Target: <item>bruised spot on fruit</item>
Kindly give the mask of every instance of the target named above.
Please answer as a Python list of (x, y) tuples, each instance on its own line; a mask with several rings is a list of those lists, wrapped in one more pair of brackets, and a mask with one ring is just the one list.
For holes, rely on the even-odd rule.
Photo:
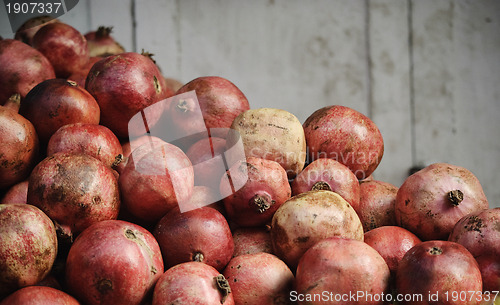
[(482, 219), (475, 215), (470, 217), (467, 223), (463, 228), (469, 231), (475, 231), (481, 233), (482, 233), (481, 228), (485, 227), (484, 226)]
[(155, 90), (157, 93), (161, 93), (162, 89), (159, 81), (156, 76), (153, 76), (154, 86)]
[(152, 274), (157, 274), (158, 270), (153, 266), (152, 265), (150, 270)]
[(129, 239), (134, 240), (132, 239), (137, 239), (137, 237), (134, 232), (130, 229), (127, 229), (125, 232), (125, 236)]
[(221, 304), (223, 304), (227, 298), (229, 294), (230, 292), (231, 294), (231, 289), (229, 283), (225, 277), (221, 274), (220, 274), (215, 277), (214, 278), (217, 288), (222, 295)]
[(330, 191), (332, 190), (329, 184), (323, 181), (317, 181), (311, 188), (311, 190), (325, 190)]
[(302, 236), (295, 239), (296, 244), (297, 243), (304, 243), (309, 242), (307, 241), (311, 238), (308, 236)]
[(429, 251), (430, 254), (433, 255), (441, 255), (443, 252), (444, 251), (440, 248), (436, 247), (432, 247)]
[(111, 280), (107, 279), (101, 279), (96, 285), (96, 289), (102, 294), (106, 294), (111, 291), (113, 290), (113, 286)]

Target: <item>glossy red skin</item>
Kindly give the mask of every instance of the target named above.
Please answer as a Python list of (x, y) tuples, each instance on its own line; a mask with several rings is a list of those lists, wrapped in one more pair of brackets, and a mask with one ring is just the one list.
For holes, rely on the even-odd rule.
[(31, 174), (29, 180), (27, 201), (43, 210), (56, 224), (59, 233), (66, 237), (75, 236), (94, 223), (105, 220), (117, 218), (120, 206), (120, 199), (117, 181), (111, 169), (98, 160), (85, 154), (57, 153), (39, 162)]
[(484, 291), (494, 291), (500, 289), (500, 262), (498, 258), (500, 257), (500, 249), (498, 245), (500, 244), (500, 208), (495, 208), (475, 212), (465, 216), (457, 222), (449, 237), (449, 241), (457, 242), (465, 247), (477, 260), (482, 274)]
[(338, 161), (331, 159), (324, 158), (313, 161), (301, 172), (297, 176), (291, 183), (292, 194), (297, 195), (312, 190), (315, 183), (320, 182), (326, 183), (330, 189), (340, 195), (356, 210), (359, 205), (360, 199), (360, 188), (358, 180), (352, 171), (347, 167)]
[[(246, 227), (264, 225), (270, 221), (276, 211), (291, 195), (291, 190), (288, 180), (286, 171), (282, 168), (280, 164), (274, 161), (254, 157), (250, 157), (245, 160), (241, 160), (234, 164), (221, 179), (220, 186), (220, 192), (229, 219), (238, 225)], [(265, 197), (270, 207), (261, 213), (258, 209), (258, 207), (253, 201), (254, 196), (261, 196)], [(233, 193), (233, 187), (238, 190)]]
[[(179, 94), (195, 90), (205, 123), (207, 129), (218, 128), (230, 128), (233, 121), (240, 113), (250, 109), (248, 100), (238, 87), (228, 80), (224, 78), (216, 76), (207, 76), (197, 78), (183, 85), (175, 94)], [(211, 135), (225, 137), (224, 129), (218, 129), (216, 134)]]
[[(119, 137), (127, 137), (129, 134), (129, 121), (133, 116), (162, 99), (165, 90), (160, 84), (161, 74), (157, 67), (149, 57), (133, 52), (128, 52), (109, 56), (96, 63), (91, 69), (86, 80), (86, 88), (95, 98), (101, 109), (101, 124), (108, 127)], [(152, 129), (160, 117), (163, 109), (156, 109), (146, 114), (148, 127)], [(144, 122), (140, 121), (138, 126), (132, 126), (132, 135), (137, 136), (143, 133), (144, 127)]]
[(89, 59), (89, 53), (86, 40), (80, 32), (68, 24), (58, 22), (47, 24), (38, 30), (32, 40), (33, 47), (45, 55), (52, 65), (54, 69), (55, 73), (58, 78), (66, 78), (83, 67)]
[(396, 226), (395, 207), (396, 197), (398, 189), (397, 187), (389, 183), (377, 180), (364, 180), (360, 182), (360, 202), (358, 206), (353, 206), (361, 220), (365, 232), (382, 226)]
[(75, 298), (64, 292), (60, 290), (49, 287), (37, 286), (29, 286), (18, 290), (2, 301), (1, 300), (0, 305), (17, 305), (21, 304), (26, 305), (81, 305)]
[(84, 36), (87, 41), (90, 56), (99, 56), (104, 57), (106, 56), (119, 54), (125, 52), (124, 48), (119, 44), (115, 40), (110, 34), (111, 32), (111, 28), (108, 28), (110, 32), (103, 31), (102, 32), (100, 28), (96, 31), (87, 32)]
[(49, 60), (40, 52), (29, 45), (13, 39), (5, 39), (0, 41), (0, 105), (3, 105), (12, 94), (19, 93), (23, 99), (30, 90), (39, 83), (45, 80), (55, 78), (55, 72)]
[(321, 240), (333, 236), (340, 236), (357, 240), (363, 241), (363, 231), (361, 223), (354, 209), (339, 195), (333, 192), (321, 190), (322, 191), (311, 191), (294, 196), (283, 204), (276, 212), (273, 217), (271, 225), (271, 237), (274, 253), (288, 264), (292, 269), (296, 267), (301, 257), (308, 249)]
[(247, 254), (252, 254), (264, 252), (265, 253), (273, 253), (272, 249), (272, 245), (270, 232), (263, 227), (241, 227), (233, 231), (233, 239), (235, 247), (233, 254), (233, 258), (234, 257)]
[(0, 204), (0, 299), (5, 296), (22, 287), (34, 285), (48, 275), (54, 263), (57, 253), (58, 246), (55, 228), (50, 218), (39, 209), (31, 205), (25, 204)]
[(276, 256), (268, 253), (256, 253), (238, 256), (232, 259), (224, 270), (223, 274), (228, 281), (236, 304), (250, 304), (277, 305), (292, 304), (289, 297), (294, 281), (294, 275), (287, 265)]
[(92, 305), (103, 304), (137, 305), (144, 301), (152, 291), (155, 284), (163, 273), (164, 268), (160, 250), (157, 242), (149, 231), (135, 224), (118, 220), (108, 220), (94, 224), (86, 230), (76, 239), (69, 252), (66, 264), (66, 280), (69, 291), (84, 304)]
[[(332, 237), (318, 242), (303, 255), (298, 265), (296, 275), (296, 289), (299, 294), (320, 294), (326, 291), (335, 295), (352, 294), (357, 295), (358, 291), (380, 296), (388, 293), (390, 272), (388, 267), (381, 255), (365, 243), (357, 240)], [(344, 305), (357, 304), (385, 304), (372, 298), (360, 296), (353, 301), (336, 301), (334, 297), (327, 304), (340, 304)], [(321, 301), (303, 302), (297, 304), (326, 304)]]
[(14, 39), (21, 41), (29, 45), (32, 45), (32, 41), (34, 36), (38, 30), (46, 24), (60, 22), (59, 20), (49, 16), (38, 16), (29, 19), (20, 26), (17, 30), (15, 34)]
[(85, 88), (85, 85), (86, 79), (90, 70), (95, 63), (102, 59), (101, 57), (90, 57), (88, 62), (80, 69), (79, 70), (74, 72), (69, 76), (68, 75), (68, 79), (76, 82), (80, 87)]
[(169, 211), (178, 206), (184, 211), (184, 206), (192, 195), (194, 184), (194, 175), (191, 163), (185, 154), (177, 147), (168, 143), (151, 148), (148, 144), (139, 147), (134, 151), (125, 168), (120, 175), (119, 180), (120, 189), (124, 206), (132, 215), (149, 223), (155, 223)]
[(232, 294), (230, 292), (222, 303), (223, 295), (218, 289), (214, 278), (218, 276), (219, 272), (211, 266), (198, 262), (187, 262), (175, 266), (167, 270), (159, 279), (154, 289), (153, 300), (152, 305), (177, 304), (204, 305), (235, 305)]
[(219, 189), (220, 181), (225, 172), (225, 168), (221, 162), (221, 157), (215, 157), (222, 155), (226, 149), (226, 140), (216, 137), (209, 137), (200, 140), (194, 144), (187, 150), (186, 154), (191, 161), (192, 162), (195, 176), (195, 185), (208, 186), (218, 193)]
[(28, 181), (26, 180), (21, 182), (20, 182), (10, 187), (3, 197), (0, 201), (0, 204), (23, 203), (27, 203), (27, 199)]
[(32, 89), (21, 104), (19, 113), (32, 122), (42, 143), (47, 143), (51, 136), (61, 127), (68, 124), (79, 123), (98, 124), (100, 116), (100, 108), (96, 101), (86, 90), (75, 83), (64, 79), (50, 79), (39, 84)]
[(0, 105), (0, 137), (2, 140), (0, 150), (0, 189), (6, 189), (15, 184), (25, 180), (38, 160), (39, 142), (35, 128), (32, 123), (12, 109)]
[[(395, 212), (397, 224), (409, 230), (424, 240), (446, 240), (455, 225), (461, 218), (470, 213), (488, 208), (489, 204), (478, 179), (468, 170), (462, 167), (444, 163), (434, 163), (408, 177), (400, 187), (397, 194), (395, 208)], [(447, 197), (448, 192), (460, 189), (464, 195), (464, 200), (454, 207)]]
[(207, 207), (204, 207), (187, 212), (180, 213), (178, 209), (174, 209), (169, 212), (159, 221), (154, 230), (153, 234), (158, 241), (162, 252), (165, 266), (167, 269), (181, 263), (193, 261), (199, 261), (209, 265), (220, 271), (225, 267), (232, 257), (234, 249), (234, 244), (230, 228), (226, 220), (222, 214), (213, 208)]
[(51, 137), (47, 146), (47, 156), (51, 156), (55, 153), (61, 152), (72, 153), (83, 153), (98, 159), (106, 165), (112, 167), (116, 160), (117, 156), (123, 153), (122, 147), (117, 137), (106, 127), (101, 125), (80, 123), (65, 125), (58, 129)]
[[(465, 291), (468, 297), (473, 293), (482, 293), (482, 286), (481, 275), (477, 263), (474, 258), (466, 248), (459, 244), (454, 242), (434, 240), (435, 241), (426, 241), (418, 244), (408, 251), (400, 262), (397, 272), (396, 281), (396, 288), (398, 293), (405, 294), (422, 294), (423, 300), (416, 302), (416, 300), (400, 303), (406, 305), (417, 304), (421, 305), (430, 304), (464, 304), (463, 299), (458, 298), (454, 300), (451, 296), (452, 291), (458, 293)], [(439, 293), (439, 302), (434, 302), (430, 301), (428, 296)], [(472, 305), (481, 303), (476, 298), (468, 299), (467, 305)], [(443, 252), (437, 255), (432, 253), (433, 248), (439, 249)], [(448, 297), (445, 296), (448, 290)]]
[(307, 118), (303, 125), (306, 138), (306, 142), (309, 149), (309, 160), (313, 161), (319, 158), (331, 158), (340, 162), (350, 168), (359, 180), (361, 180), (371, 175), (381, 161), (384, 150), (384, 144), (382, 136), (378, 128), (373, 121), (361, 113), (353, 109), (343, 106), (335, 105), (325, 107), (317, 110)]
[(406, 229), (396, 226), (381, 226), (364, 233), (364, 242), (366, 243), (376, 250), (385, 260), (390, 270), (392, 276), (395, 276), (400, 260), (402, 259), (406, 252), (421, 241), (418, 237)]

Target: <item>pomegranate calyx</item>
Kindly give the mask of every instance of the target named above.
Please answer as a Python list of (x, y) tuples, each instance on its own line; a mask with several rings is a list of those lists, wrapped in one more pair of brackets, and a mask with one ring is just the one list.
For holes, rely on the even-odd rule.
[(263, 213), (268, 210), (271, 206), (275, 204), (275, 201), (271, 199), (269, 195), (265, 194), (266, 195), (261, 195), (257, 194), (250, 199), (250, 204), (255, 206), (257, 211), (262, 214)]
[(115, 158), (114, 162), (112, 164), (112, 168), (116, 168), (120, 163), (124, 161), (124, 157), (125, 158), (123, 154), (118, 154)]
[(215, 277), (214, 278), (214, 279), (216, 283), (217, 289), (221, 292), (222, 296), (221, 300), (221, 304), (223, 304), (227, 298), (229, 294), (230, 292), (231, 294), (231, 289), (229, 283), (225, 277), (221, 274), (220, 274)]
[(443, 250), (440, 248), (436, 247), (432, 247), (429, 251), (430, 254), (433, 255), (439, 255), (443, 253)]
[(464, 197), (464, 195), (462, 191), (458, 190), (452, 190), (454, 191), (450, 191), (447, 195), (448, 199), (451, 203), (453, 206), (457, 206), (463, 201)]
[(95, 35), (97, 39), (99, 39), (108, 38), (110, 35), (112, 31), (113, 27), (99, 26), (97, 30)]
[(12, 110), (18, 113), (19, 111), (21, 101), (21, 97), (19, 93), (12, 94), (3, 106)]
[(195, 252), (192, 257), (192, 261), (201, 262), (205, 261), (204, 260), (204, 255), (200, 252)]
[(316, 190), (324, 190), (331, 191), (331, 187), (330, 186), (327, 182), (323, 181), (319, 181), (315, 183), (314, 183), (312, 187), (311, 186), (311, 190), (315, 191)]

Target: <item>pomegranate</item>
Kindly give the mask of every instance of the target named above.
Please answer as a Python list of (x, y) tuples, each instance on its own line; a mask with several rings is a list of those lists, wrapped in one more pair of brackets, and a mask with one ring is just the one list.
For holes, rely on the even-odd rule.
[(331, 159), (322, 158), (314, 161), (311, 163), (293, 180), (291, 184), (293, 195), (297, 195), (312, 190), (326, 190), (333, 191), (341, 196), (356, 210), (359, 205), (360, 199), (360, 188), (358, 180), (352, 171), (347, 167), (338, 161)]
[(228, 133), (227, 142), (227, 147), (231, 147), (240, 139), (243, 144), (246, 157), (256, 157), (278, 162), (286, 171), (289, 179), (293, 178), (304, 168), (306, 157), (306, 141), (301, 123), (294, 115), (284, 110), (271, 108), (260, 108), (248, 110), (242, 113), (235, 118), (231, 126), (236, 132)]
[(83, 88), (79, 86), (74, 82), (63, 79), (51, 79), (42, 82), (33, 88), (27, 95), (20, 108), (20, 114), (24, 116), (32, 122), (42, 143), (47, 143), (52, 135), (61, 127), (67, 124), (78, 123), (99, 124), (100, 112), (99, 106), (93, 97)]
[(232, 166), (222, 178), (220, 185), (220, 191), (228, 217), (232, 221), (240, 226), (255, 226), (264, 225), (270, 221), (276, 211), (291, 195), (291, 191), (286, 172), (277, 162), (259, 158), (250, 157), (245, 160), (241, 160)]
[(233, 305), (235, 304), (228, 281), (213, 267), (203, 263), (197, 262), (185, 262), (177, 265), (167, 270), (159, 279), (154, 289), (153, 300), (152, 305), (175, 304), (206, 305)]
[(229, 283), (235, 304), (254, 304), (277, 305), (292, 304), (289, 297), (294, 281), (294, 276), (286, 264), (274, 255), (267, 253), (256, 253), (238, 256), (232, 259), (224, 270), (223, 274)]
[(53, 18), (52, 16), (37, 16), (29, 19), (20, 26), (17, 30), (15, 34), (14, 39), (21, 41), (29, 45), (33, 45), (33, 38), (36, 33), (39, 29), (47, 24), (53, 23), (60, 22), (57, 18)]
[(164, 77), (165, 79), (166, 84), (174, 93), (178, 91), (183, 85), (183, 83), (177, 79), (168, 77)]
[(85, 154), (57, 153), (40, 162), (31, 173), (29, 180), (27, 201), (43, 210), (55, 223), (60, 237), (70, 240), (92, 224), (104, 220), (117, 218), (120, 204), (118, 184), (111, 169), (98, 160)]
[(51, 63), (58, 78), (66, 78), (83, 67), (89, 61), (89, 52), (87, 46), (87, 42), (83, 35), (77, 30), (68, 24), (60, 22), (47, 24), (39, 29), (34, 36), (32, 41), (33, 47), (46, 56)]
[(363, 241), (363, 231), (361, 223), (354, 209), (338, 194), (330, 191), (320, 190), (315, 191), (311, 191), (297, 195), (288, 200), (277, 210), (272, 219), (271, 230), (271, 237), (274, 253), (288, 264), (292, 268), (296, 267), (301, 256), (311, 247), (316, 243), (323, 239), (334, 236), (340, 236), (357, 240)]
[[(156, 145), (153, 143), (159, 142), (157, 145), (162, 145), (166, 143), (166, 142), (159, 138), (154, 136), (151, 136), (147, 134), (133, 139), (133, 140), (122, 143), (123, 156), (123, 160), (119, 163), (116, 169), (119, 173), (123, 172), (130, 157), (133, 151), (138, 148), (144, 144), (148, 143), (148, 145)], [(148, 149), (142, 149), (137, 151), (142, 153), (141, 157), (136, 154), (135, 159), (139, 159), (150, 150)]]
[(0, 105), (3, 105), (14, 93), (19, 93), (22, 100), (30, 90), (39, 83), (45, 80), (55, 78), (55, 72), (50, 62), (44, 55), (34, 48), (19, 41), (11, 39), (5, 39), (0, 41)]
[(313, 161), (320, 158), (330, 158), (336, 160), (350, 168), (359, 180), (361, 180), (371, 175), (381, 161), (384, 150), (384, 145), (382, 136), (378, 128), (373, 121), (361, 113), (348, 107), (337, 105), (322, 108), (317, 110), (307, 118), (303, 125), (306, 138), (306, 142), (309, 149), (309, 160)]
[(389, 183), (377, 180), (364, 180), (360, 182), (360, 202), (358, 206), (353, 206), (361, 220), (365, 232), (382, 226), (396, 226), (395, 207), (396, 197), (398, 189), (397, 187)]
[(101, 57), (90, 57), (88, 62), (80, 69), (79, 70), (72, 73), (68, 78), (68, 79), (73, 81), (77, 83), (80, 87), (85, 88), (85, 85), (86, 79), (90, 71), (90, 70), (95, 63), (102, 59)]
[(270, 232), (266, 229), (261, 227), (242, 227), (234, 230), (233, 232), (234, 250), (233, 257), (246, 254), (251, 254), (264, 252), (273, 254), (272, 245)]
[[(132, 52), (109, 56), (94, 64), (90, 71), (86, 80), (86, 88), (95, 98), (101, 109), (101, 124), (109, 128), (119, 137), (127, 137), (130, 130), (133, 136), (138, 136), (146, 132), (145, 127), (152, 128), (160, 117), (163, 111), (162, 107), (151, 106), (163, 98), (164, 90), (160, 84), (161, 75), (156, 65), (146, 56)], [(140, 118), (129, 130), (129, 122), (135, 114), (139, 114)], [(148, 105), (150, 110), (145, 110)]]
[(480, 304), (480, 299), (474, 298), (477, 292), (480, 296), (482, 292), (482, 287), (481, 274), (479, 270), (478, 265), (474, 258), (467, 249), (460, 244), (448, 241), (432, 240), (434, 241), (425, 241), (416, 245), (407, 252), (401, 260), (397, 269), (396, 284), (397, 293), (405, 295), (416, 295), (421, 297), (402, 302), (400, 304), (447, 304), (467, 304), (469, 305)]
[(19, 203), (27, 203), (27, 197), (28, 181), (26, 180), (21, 182), (20, 182), (10, 187), (3, 197), (0, 201), (0, 204)]
[[(376, 304), (384, 304), (389, 290), (389, 268), (380, 254), (365, 243), (357, 240), (334, 237), (330, 237), (319, 242), (309, 249), (301, 258), (297, 268), (296, 279), (296, 290), (290, 295), (292, 301), (298, 301), (298, 304), (340, 304), (344, 305), (361, 304), (365, 305)], [(317, 298), (319, 294), (321, 298)]]
[(213, 208), (207, 207), (204, 207), (180, 214), (179, 209), (173, 209), (164, 216), (163, 216), (154, 229), (153, 234), (157, 240), (162, 251), (165, 266), (167, 269), (181, 263), (192, 261), (202, 262), (222, 271), (232, 257), (234, 249), (234, 244), (231, 232), (228, 223), (222, 214)]
[(226, 218), (226, 212), (223, 204), (220, 200), (220, 196), (218, 192), (211, 188), (204, 186), (200, 186), (194, 185), (192, 196), (189, 199), (185, 206), (185, 211), (189, 211), (195, 209), (207, 206), (215, 209), (220, 212)]
[(99, 26), (97, 30), (86, 33), (84, 36), (86, 38), (90, 56), (101, 57), (106, 57), (106, 56), (119, 54), (125, 52), (125, 49), (110, 35), (112, 31), (112, 27)]
[(21, 304), (26, 305), (80, 305), (80, 303), (74, 298), (68, 294), (60, 290), (49, 287), (39, 286), (28, 286), (30, 287), (25, 287), (17, 291), (2, 301), (1, 300), (0, 305), (17, 305)]
[(48, 275), (52, 267), (56, 257), (58, 247), (56, 233), (54, 225), (49, 217), (36, 207), (26, 204), (0, 204), (0, 299), (20, 288), (25, 286), (34, 285)]
[(101, 125), (81, 123), (63, 125), (51, 137), (47, 146), (47, 157), (59, 152), (74, 153), (83, 153), (93, 157), (99, 160), (109, 167), (117, 166), (123, 156), (123, 152), (122, 147), (117, 137), (106, 127)]
[(125, 168), (120, 175), (119, 180), (120, 189), (124, 206), (131, 214), (138, 218), (150, 223), (155, 223), (169, 211), (174, 207), (179, 206), (181, 212), (185, 211), (186, 205), (193, 192), (194, 184), (194, 176), (191, 163), (185, 154), (177, 147), (168, 143), (161, 145), (156, 145), (145, 144), (134, 150)]
[(397, 226), (382, 226), (372, 229), (364, 234), (364, 241), (378, 252), (385, 260), (393, 277), (395, 276), (399, 263), (407, 251), (417, 244), (421, 242), (419, 238), (416, 235), (405, 229)]
[(145, 229), (135, 224), (118, 220), (106, 220), (94, 224), (81, 233), (73, 244), (69, 251), (66, 264), (66, 281), (69, 291), (83, 303), (90, 305), (96, 304), (109, 304), (132, 305), (140, 304), (150, 296), (154, 286), (163, 273), (164, 268), (159, 246), (152, 234)]
[(500, 257), (500, 208), (493, 208), (474, 212), (465, 216), (458, 221), (454, 227), (449, 237), (449, 241), (456, 242), (464, 246), (476, 259), (479, 265), (481, 271), (483, 283), (483, 290), (491, 292), (500, 290), (500, 262), (498, 258)]
[(227, 130), (231, 125), (234, 119), (243, 112), (250, 109), (248, 101), (244, 94), (230, 81), (224, 78), (216, 76), (206, 76), (197, 78), (187, 83), (178, 90), (175, 94), (179, 94), (195, 90), (206, 127), (209, 131), (213, 128), (217, 128), (217, 131), (223, 133), (210, 134), (213, 136), (225, 137)]
[(489, 204), (478, 179), (468, 170), (462, 167), (444, 163), (435, 163), (415, 173), (407, 178), (398, 190), (395, 206), (395, 212), (397, 224), (409, 230), (424, 240), (447, 239), (455, 224), (464, 216), (473, 212), (488, 208)]
[(9, 188), (9, 187), (26, 179), (35, 164), (38, 160), (39, 140), (33, 124), (18, 113), (20, 98), (19, 93), (10, 98), (6, 105), (0, 107), (0, 137), (2, 140), (0, 150), (0, 190)]
[(198, 141), (187, 150), (186, 154), (192, 163), (195, 177), (195, 185), (200, 185), (209, 187), (218, 193), (219, 189), (220, 181), (226, 170), (222, 156), (226, 149), (226, 142), (224, 139), (216, 137), (207, 137)]

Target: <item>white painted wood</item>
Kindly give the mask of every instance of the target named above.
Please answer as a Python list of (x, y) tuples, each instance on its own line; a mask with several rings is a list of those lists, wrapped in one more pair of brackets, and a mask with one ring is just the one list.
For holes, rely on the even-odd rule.
[(422, 1), (413, 1), (414, 49), (416, 158), (420, 163), (447, 162), (466, 167), (477, 175), (481, 182), (492, 207), (500, 205), (500, 191), (497, 180), (500, 165), (498, 161), (500, 154), (500, 143), (497, 131), (500, 130), (500, 91), (499, 87), (500, 73), (500, 1)]
[(408, 170), (412, 165), (410, 98), (410, 83), (409, 72), (410, 68), (408, 39), (409, 35), (408, 28), (408, 2), (398, 0), (375, 0), (367, 2), (369, 6), (368, 27), (370, 41), (369, 46), (371, 65), (371, 117), (380, 129), (384, 139), (385, 149), (382, 161), (374, 173), (375, 179), (391, 183), (399, 187), (408, 175)]

